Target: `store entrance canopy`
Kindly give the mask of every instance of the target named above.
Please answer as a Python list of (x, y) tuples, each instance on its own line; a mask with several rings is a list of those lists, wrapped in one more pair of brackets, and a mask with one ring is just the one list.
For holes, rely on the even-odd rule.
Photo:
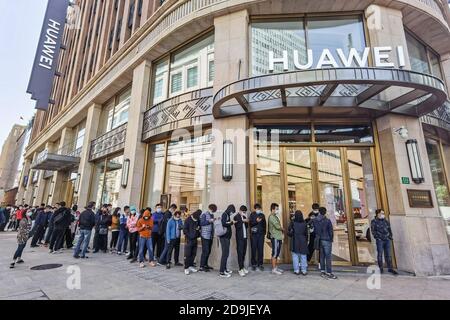
[(81, 148), (76, 150), (70, 154), (62, 154), (50, 153), (46, 150), (40, 153), (35, 160), (31, 165), (31, 169), (42, 170), (55, 171), (59, 171), (68, 170), (75, 167), (79, 165), (80, 159), (80, 154)]
[(419, 117), (431, 112), (443, 104), (447, 97), (444, 83), (439, 79), (431, 75), (400, 69), (370, 68), (332, 68), (324, 69), (306, 70), (259, 76), (233, 82), (219, 90), (214, 97), (213, 116), (219, 118), (285, 108), (308, 107), (313, 109), (322, 108), (329, 110), (336, 108), (363, 108), (371, 111), (374, 116), (380, 116), (387, 113), (397, 113)]

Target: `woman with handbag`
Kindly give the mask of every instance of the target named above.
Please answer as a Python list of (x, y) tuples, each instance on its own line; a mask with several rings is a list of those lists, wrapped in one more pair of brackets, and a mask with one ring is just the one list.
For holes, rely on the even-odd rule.
[(103, 211), (100, 217), (99, 218), (99, 224), (98, 222), (99, 228), (98, 230), (99, 234), (98, 240), (99, 244), (99, 250), (103, 251), (105, 253), (107, 252), (108, 234), (108, 230), (110, 225), (111, 227), (112, 221), (111, 217), (108, 212), (107, 210)]

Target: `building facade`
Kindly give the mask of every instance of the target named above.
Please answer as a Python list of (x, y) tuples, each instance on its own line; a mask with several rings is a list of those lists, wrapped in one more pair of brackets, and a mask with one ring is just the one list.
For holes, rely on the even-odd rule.
[(26, 145), (25, 139), (26, 133), (26, 126), (14, 124), (8, 136), (3, 145), (1, 154), (0, 155), (0, 198), (2, 204), (12, 204), (15, 197), (11, 195), (16, 191), (16, 178), (20, 169), (21, 157), (22, 154)]
[[(33, 204), (62, 201), (84, 205), (89, 201), (145, 207), (174, 202), (192, 212), (214, 203), (223, 210), (229, 204), (252, 206), (259, 202), (267, 215), (272, 202), (280, 203), (283, 226), (289, 222), (290, 213), (300, 209), (306, 217), (315, 201), (326, 207), (335, 230), (333, 263), (347, 265), (371, 265), (376, 259), (374, 243), (368, 227), (376, 209), (384, 208), (393, 227), (395, 260), (399, 269), (421, 275), (450, 274), (449, 232), (450, 204), (450, 104), (447, 99), (450, 82), (450, 13), (446, 2), (438, 0), (365, 0), (361, 1), (253, 0), (135, 0), (79, 1), (79, 25), (67, 27), (64, 36), (65, 49), (61, 54), (53, 91), (54, 102), (47, 111), (38, 111), (25, 157), (24, 172), (17, 197), (18, 202)], [(289, 262), (289, 245), (285, 243), (281, 260)], [(212, 259), (217, 261), (221, 249), (214, 247)], [(267, 243), (264, 254), (270, 258), (270, 249)]]

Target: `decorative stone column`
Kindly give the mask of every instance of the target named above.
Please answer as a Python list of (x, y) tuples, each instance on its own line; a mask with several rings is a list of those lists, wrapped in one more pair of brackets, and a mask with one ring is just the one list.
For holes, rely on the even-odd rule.
[(119, 195), (119, 206), (130, 205), (140, 206), (141, 198), (141, 189), (144, 182), (144, 175), (145, 151), (146, 145), (142, 141), (143, 118), (144, 113), (147, 108), (151, 70), (151, 65), (149, 61), (144, 61), (138, 66), (134, 70), (130, 104), (128, 118), (128, 128), (126, 138), (124, 154), (124, 160), (129, 159), (130, 161), (128, 181), (126, 188), (121, 187)]
[[(217, 204), (220, 215), (229, 204), (234, 204), (237, 211), (241, 205), (250, 206), (249, 187), (248, 140), (246, 133), (248, 126), (248, 120), (245, 115), (221, 119), (214, 119), (213, 124), (214, 139), (212, 147), (213, 160), (212, 169), (210, 202)], [(247, 9), (215, 18), (214, 22), (215, 28), (215, 55), (214, 59), (215, 67), (214, 92), (217, 92), (220, 88), (229, 83), (248, 76), (248, 37), (249, 19)], [(232, 181), (226, 182), (222, 178), (223, 140), (231, 140), (233, 144), (234, 161)], [(233, 235), (231, 242), (229, 261), (229, 266), (236, 269), (237, 263), (235, 237), (235, 229), (233, 226)], [(217, 244), (215, 238), (210, 263), (216, 267), (220, 265), (221, 249)], [(246, 250), (249, 256), (251, 250)]]
[[(394, 241), (395, 254), (398, 267), (401, 270), (412, 272), (418, 275), (437, 275), (450, 273), (450, 253), (444, 223), (439, 213), (427, 155), (422, 125), (418, 118), (399, 115), (389, 114), (377, 119), (377, 126), (382, 164)], [(370, 42), (372, 46), (403, 46), (407, 55), (406, 40), (401, 11), (383, 7), (378, 7), (380, 11), (380, 23), (369, 29)], [(405, 142), (407, 141), (393, 131), (403, 126), (407, 129), (409, 138), (417, 139), (425, 179), (425, 183), (417, 184), (412, 182)], [(408, 189), (431, 190), (434, 208), (410, 208), (407, 192)], [(409, 177), (412, 184), (406, 185), (401, 183), (401, 177)], [(406, 69), (410, 68), (409, 57), (406, 57)]]
[(33, 186), (32, 183), (32, 174), (31, 165), (35, 160), (37, 156), (37, 155), (35, 152), (32, 157), (32, 159), (26, 171), (25, 171), (28, 175), (28, 179), (27, 183), (25, 187), (25, 191), (23, 197), (23, 204), (26, 204), (31, 205), (32, 203)]
[[(48, 199), (44, 199), (44, 194), (46, 186), (46, 181), (44, 177), (45, 170), (40, 170), (37, 185), (37, 189), (35, 194), (35, 198), (33, 204), (35, 206), (45, 202), (46, 201), (43, 201)], [(50, 142), (46, 142), (45, 149), (50, 153), (56, 152), (55, 148), (56, 150), (54, 143)]]
[(25, 176), (29, 175), (30, 168), (32, 160), (30, 159), (25, 159), (21, 174), (18, 191), (16, 197), (16, 203), (14, 204), (19, 205), (24, 204), (25, 197), (25, 193), (27, 188), (28, 187), (24, 186), (23, 181), (25, 178)]
[(78, 204), (79, 208), (83, 208), (90, 201), (95, 201), (95, 199), (91, 199), (89, 194), (91, 187), (91, 176), (94, 168), (94, 164), (89, 161), (91, 142), (93, 140), (97, 137), (100, 118), (102, 108), (101, 105), (93, 103), (89, 108), (87, 114), (86, 120), (85, 135), (83, 141), (83, 145), (82, 150), (80, 154), (80, 164), (78, 169), (79, 179), (79, 184), (77, 192), (78, 200)]
[[(52, 195), (49, 200), (51, 204), (55, 204), (56, 202), (65, 201), (66, 185), (65, 183), (68, 179), (68, 171), (55, 171), (53, 177), (53, 188)], [(59, 146), (57, 148), (56, 152), (57, 152), (70, 143), (73, 139), (73, 129), (67, 127), (62, 129)], [(71, 205), (70, 203), (66, 205)]]

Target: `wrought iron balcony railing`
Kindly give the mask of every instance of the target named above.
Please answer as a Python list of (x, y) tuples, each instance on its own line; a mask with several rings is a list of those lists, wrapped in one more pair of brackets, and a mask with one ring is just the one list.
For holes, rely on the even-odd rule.
[(90, 150), (90, 154), (89, 161), (94, 161), (101, 158), (105, 157), (119, 151), (123, 150), (125, 146), (126, 135), (127, 129), (127, 123), (115, 128), (104, 134), (98, 137), (91, 142)]

